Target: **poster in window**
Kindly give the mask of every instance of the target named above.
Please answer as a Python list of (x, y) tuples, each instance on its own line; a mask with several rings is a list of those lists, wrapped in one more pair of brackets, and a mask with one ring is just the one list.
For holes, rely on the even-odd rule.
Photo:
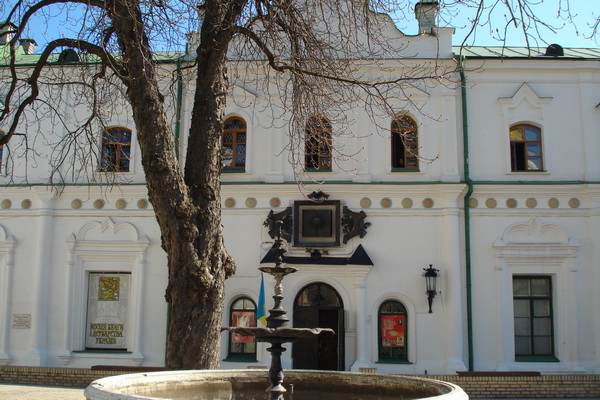
[(384, 315), (381, 317), (382, 331), (382, 347), (405, 347), (405, 316), (401, 315)]
[[(255, 312), (239, 311), (233, 311), (232, 316), (232, 322), (234, 327), (255, 327)], [(255, 339), (251, 336), (243, 336), (232, 332), (232, 343), (252, 343)]]
[(86, 334), (86, 349), (97, 349), (126, 350), (127, 322), (131, 276), (130, 274), (90, 273), (89, 278), (88, 303)]

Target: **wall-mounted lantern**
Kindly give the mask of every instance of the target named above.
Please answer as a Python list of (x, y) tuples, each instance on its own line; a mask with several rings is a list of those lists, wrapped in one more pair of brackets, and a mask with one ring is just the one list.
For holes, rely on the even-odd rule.
[(439, 273), (438, 269), (433, 268), (431, 263), (428, 268), (423, 268), (424, 272), (423, 275), (426, 280), (426, 292), (428, 299), (429, 309), (429, 313), (432, 313), (432, 304), (433, 300), (437, 293), (437, 287), (436, 289), (437, 280)]

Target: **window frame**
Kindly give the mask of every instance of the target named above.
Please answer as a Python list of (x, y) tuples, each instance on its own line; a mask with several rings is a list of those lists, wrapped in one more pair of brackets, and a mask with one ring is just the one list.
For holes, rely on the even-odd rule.
[[(314, 172), (331, 172), (333, 159), (332, 155), (333, 137), (332, 123), (327, 116), (311, 116), (307, 121), (305, 128), (305, 160), (304, 165), (305, 171)], [(316, 152), (312, 150), (316, 145), (317, 149)], [(315, 138), (315, 144), (311, 143), (313, 138)]]
[[(237, 351), (233, 351), (233, 339), (236, 334), (233, 332), (229, 331), (228, 338), (227, 356), (223, 361), (244, 362), (257, 362), (257, 341), (252, 337), (252, 343), (255, 349), (251, 352)], [(229, 308), (229, 326), (234, 327), (234, 312), (248, 312), (251, 310), (243, 306), (240, 308), (235, 308), (237, 303), (248, 301), (253, 307), (252, 311), (254, 315), (252, 327), (257, 327), (257, 305), (255, 301), (248, 296), (239, 296), (232, 301)], [(246, 343), (241, 343), (243, 349), (246, 349)]]
[[(542, 131), (541, 127), (528, 123), (519, 123), (513, 124), (509, 127), (510, 164), (510, 168), (511, 172), (521, 172), (534, 173), (545, 172)], [(538, 140), (527, 140), (527, 129), (532, 129), (536, 131), (538, 136)], [(512, 132), (516, 130), (522, 130), (523, 140), (513, 140)], [(533, 162), (534, 158), (539, 160), (539, 169), (528, 169), (530, 158)], [(528, 150), (528, 146), (537, 146), (539, 149), (539, 155), (530, 156)], [(522, 163), (522, 168), (518, 165)]]
[[(556, 338), (554, 324), (554, 309), (552, 277), (548, 275), (513, 275), (512, 279), (513, 289), (513, 309), (514, 349), (515, 361), (520, 362), (558, 362), (556, 355)], [(548, 295), (536, 295), (530, 291), (529, 295), (519, 295), (515, 294), (515, 281), (523, 281), (528, 280), (530, 289), (534, 280), (543, 280), (547, 283)], [(536, 353), (536, 338), (541, 338), (544, 337), (549, 337), (550, 341), (550, 353)], [(549, 319), (549, 331), (547, 335), (536, 334), (535, 329), (536, 325), (535, 320)], [(536, 315), (535, 308), (536, 301), (547, 301), (549, 305), (548, 316)], [(528, 338), (530, 350), (529, 354), (521, 353), (517, 353), (517, 344), (518, 338)], [(517, 319), (524, 319), (529, 318), (529, 334), (517, 334), (518, 326)], [(528, 316), (517, 316), (517, 312), (516, 301), (528, 301)]]
[[(391, 138), (391, 168), (392, 172), (401, 171), (419, 171), (419, 138), (418, 125), (415, 119), (406, 114), (396, 116), (392, 121), (390, 126)], [(398, 122), (404, 120), (409, 121), (410, 127), (402, 128)], [(411, 133), (414, 138), (414, 144), (406, 142)], [(407, 166), (407, 159), (413, 159), (413, 166)], [(397, 154), (400, 150), (402, 154), (400, 156)], [(414, 148), (409, 149), (409, 145)]]
[[(87, 276), (87, 292), (85, 322), (85, 335), (83, 352), (114, 353), (132, 353), (128, 347), (132, 341), (129, 336), (131, 335), (130, 320), (131, 311), (130, 307), (131, 291), (131, 285), (133, 280), (131, 271), (116, 271), (104, 270), (100, 271), (92, 270), (88, 270), (86, 274)], [(121, 339), (115, 338), (115, 347), (107, 347), (111, 344), (100, 344), (97, 346), (88, 344), (88, 339), (93, 336), (93, 332), (99, 330), (90, 326), (95, 323), (91, 320), (93, 313), (92, 301), (94, 296), (91, 291), (93, 278), (96, 276), (101, 279), (103, 277), (114, 278), (115, 274), (118, 278), (125, 277), (128, 281), (125, 286), (129, 289), (125, 294), (126, 302), (125, 307), (119, 302), (119, 313), (123, 313), (123, 308), (125, 311), (121, 320), (122, 324), (117, 323), (109, 324), (107, 331), (113, 331), (118, 328), (110, 328), (110, 325), (120, 325), (121, 329)], [(109, 338), (109, 335), (100, 335), (97, 336)], [(121, 348), (117, 345), (116, 341), (121, 342)]]
[[(223, 123), (223, 132), (221, 144), (222, 157), (221, 158), (222, 165), (221, 172), (245, 172), (247, 163), (248, 140), (248, 126), (246, 120), (239, 116), (229, 116)], [(227, 157), (231, 156), (231, 166), (225, 166), (225, 146), (231, 146), (231, 155), (227, 154)], [(227, 128), (227, 124), (235, 120), (243, 122), (243, 128)], [(243, 155), (238, 154), (238, 146), (243, 144), (244, 148), (244, 152)], [(243, 166), (237, 166), (237, 160), (241, 157), (243, 157)], [(229, 142), (225, 142), (225, 138), (227, 134), (231, 134), (232, 140)], [(243, 142), (239, 140), (240, 133), (244, 135), (244, 139)]]
[[(410, 354), (409, 341), (409, 318), (407, 306), (401, 301), (394, 299), (386, 299), (379, 305), (377, 313), (377, 347), (378, 363), (397, 364), (410, 364), (409, 358)], [(386, 357), (384, 354), (383, 340), (382, 317), (383, 315), (396, 316), (403, 316), (404, 334), (404, 338), (403, 355), (399, 357), (395, 356)], [(393, 303), (400, 306), (402, 310), (397, 312), (391, 312), (385, 313), (381, 310), (387, 305)]]
[[(128, 173), (132, 172), (131, 160), (133, 131), (127, 127), (119, 126), (114, 126), (116, 127), (105, 128), (102, 133), (99, 171), (107, 173)], [(110, 134), (118, 130), (122, 138), (121, 132), (127, 132), (129, 135), (129, 142), (127, 142), (120, 140), (111, 141), (107, 140)], [(122, 160), (127, 160), (127, 168), (122, 170), (120, 166)], [(123, 150), (124, 147), (129, 147), (129, 151), (128, 156), (124, 155)], [(114, 160), (109, 159), (113, 153), (115, 156)], [(108, 155), (106, 152), (108, 150)]]

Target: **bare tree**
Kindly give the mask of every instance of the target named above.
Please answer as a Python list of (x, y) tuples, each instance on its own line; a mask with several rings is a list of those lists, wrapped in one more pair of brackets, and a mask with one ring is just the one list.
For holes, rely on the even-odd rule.
[[(34, 157), (36, 140), (52, 146), (50, 183), (71, 180), (98, 179), (86, 169), (76, 168), (79, 164), (98, 165), (98, 131), (106, 122), (106, 110), (132, 110), (149, 196), (162, 234), (162, 245), (168, 256), (168, 285), (166, 297), (170, 310), (165, 366), (172, 369), (218, 367), (225, 280), (235, 272), (235, 264), (224, 248), (220, 204), (221, 141), (225, 106), (231, 78), (281, 97), (280, 114), (289, 114), (290, 154), (292, 164), (303, 164), (298, 155), (303, 153), (307, 122), (313, 116), (327, 115), (349, 126), (347, 110), (358, 105), (367, 108), (376, 121), (381, 114), (393, 115), (391, 100), (411, 101), (404, 91), (410, 82), (452, 83), (457, 64), (435, 60), (402, 64), (385, 62), (404, 45), (399, 41), (390, 41), (385, 28), (389, 18), (379, 12), (411, 13), (415, 1), (371, 0), (208, 0), (201, 2), (182, 0), (19, 0), (7, 10), (2, 28), (14, 35), (9, 43), (8, 66), (2, 74), (4, 96), (0, 122), (5, 132), (0, 144), (21, 143), (25, 150), (21, 157)], [(177, 43), (198, 23), (202, 23), (189, 58), (178, 59), (179, 55), (163, 56), (184, 66), (183, 74), (193, 79), (195, 88), (184, 168), (178, 161), (172, 130), (174, 84), (179, 77), (158, 60), (155, 51), (168, 49), (170, 43)], [(52, 39), (44, 46), (33, 64), (23, 68), (16, 61), (18, 44), (33, 17), (40, 15), (74, 26), (75, 36)], [(528, 13), (530, 0), (519, 0), (515, 6), (501, 0), (495, 3), (512, 11), (510, 22), (536, 18)], [(475, 7), (478, 12), (474, 25), (484, 20), (485, 1), (441, 1), (451, 14), (458, 5)], [(70, 115), (60, 104), (62, 90), (68, 86), (79, 94), (70, 97), (85, 114)], [(37, 135), (29, 134), (42, 118), (62, 129)], [(60, 51), (63, 58), (74, 57), (77, 68), (65, 68), (55, 56)], [(353, 156), (339, 149), (339, 158)], [(65, 49), (76, 49), (75, 56)]]

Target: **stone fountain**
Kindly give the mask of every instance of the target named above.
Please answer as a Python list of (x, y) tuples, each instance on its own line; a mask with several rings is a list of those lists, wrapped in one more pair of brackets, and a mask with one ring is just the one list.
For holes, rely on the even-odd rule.
[(223, 329), (246, 336), (254, 336), (257, 342), (268, 342), (271, 346), (267, 349), (271, 354), (271, 363), (269, 374), (271, 385), (267, 390), (271, 395), (272, 400), (279, 398), (286, 390), (282, 384), (284, 376), (281, 360), (281, 355), (285, 350), (281, 344), (286, 343), (292, 343), (300, 339), (319, 335), (323, 333), (335, 334), (332, 329), (324, 328), (288, 328), (289, 320), (286, 310), (282, 308), (283, 292), (282, 280), (286, 275), (296, 272), (297, 268), (288, 266), (282, 267), (283, 255), (286, 251), (283, 246), (284, 242), (282, 238), (282, 220), (277, 222), (277, 235), (271, 251), (276, 255), (276, 261), (274, 267), (259, 267), (262, 272), (272, 275), (276, 280), (274, 300), (274, 306), (269, 312), (266, 328), (258, 327), (227, 327)]
[[(120, 400), (147, 399), (202, 400), (215, 399), (240, 400), (244, 399), (295, 400), (318, 400), (325, 399), (354, 400), (420, 399), (443, 400), (468, 400), (466, 393), (458, 386), (445, 382), (414, 377), (344, 372), (297, 370), (286, 372), (289, 391), (283, 387), (284, 374), (281, 362), (281, 355), (285, 350), (282, 345), (325, 333), (334, 334), (333, 330), (320, 328), (290, 328), (286, 310), (282, 308), (283, 292), (282, 280), (286, 275), (296, 272), (296, 267), (282, 266), (284, 250), (281, 232), (282, 221), (278, 221), (278, 232), (272, 250), (276, 256), (275, 266), (258, 268), (276, 279), (274, 305), (267, 318), (267, 327), (226, 327), (221, 329), (247, 336), (254, 336), (256, 341), (270, 343), (271, 362), (268, 377), (261, 370), (205, 370), (152, 372), (109, 377), (93, 381), (84, 392), (87, 400)], [(264, 388), (269, 380), (270, 384), (265, 393)]]

